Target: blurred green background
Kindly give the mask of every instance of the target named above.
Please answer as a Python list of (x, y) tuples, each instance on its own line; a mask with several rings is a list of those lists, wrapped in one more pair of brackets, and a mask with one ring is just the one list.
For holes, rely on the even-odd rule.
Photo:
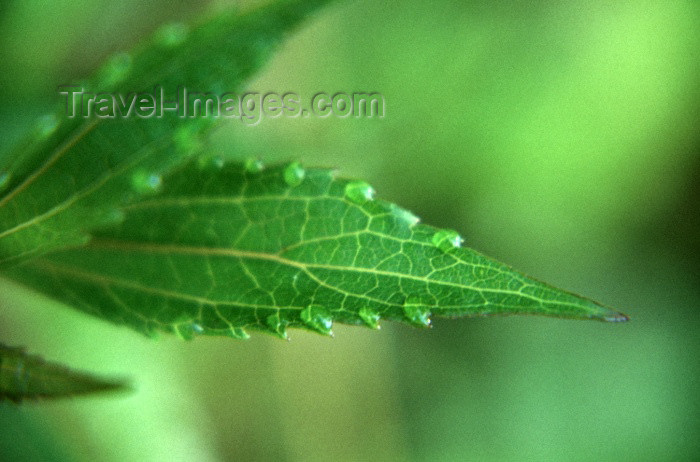
[[(696, 1), (572, 2), (358, 1), (336, 2), (298, 32), (248, 88), (259, 91), (295, 91), (306, 97), (318, 91), (379, 91), (387, 98), (385, 119), (276, 119), (252, 127), (230, 121), (215, 133), (210, 149), (268, 161), (302, 159), (306, 164), (337, 167), (345, 176), (367, 179), (383, 198), (399, 203), (433, 225), (461, 230), (466, 244), (552, 284), (595, 298), (630, 315), (633, 321), (622, 325), (530, 318), (436, 320), (428, 332), (385, 322), (380, 332), (336, 325), (334, 340), (295, 330), (290, 343), (259, 334), (247, 341), (205, 338), (186, 343), (167, 336), (156, 342), (32, 294), (10, 282), (0, 281), (0, 340), (79, 368), (134, 379), (135, 393), (21, 405), (0, 404), (0, 460), (116, 461), (317, 460), (438, 460), (675, 461), (700, 459), (700, 343), (700, 212), (700, 4)], [(28, 122), (57, 103), (56, 86), (86, 76), (110, 53), (129, 47), (164, 21), (192, 19), (231, 6), (234, 2), (106, 0), (72, 1), (6, 0), (0, 3), (0, 137), (3, 150), (14, 142)]]

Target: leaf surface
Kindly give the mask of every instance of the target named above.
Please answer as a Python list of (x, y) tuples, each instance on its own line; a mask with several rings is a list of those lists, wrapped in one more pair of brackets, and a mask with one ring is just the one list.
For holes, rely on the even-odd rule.
[(373, 198), (374, 190), (364, 182), (337, 179), (330, 170), (305, 169), (297, 163), (260, 170), (256, 163), (234, 164), (212, 160), (194, 162), (165, 178), (162, 193), (127, 207), (124, 223), (97, 234), (86, 247), (52, 253), (12, 269), (9, 276), (76, 307), (147, 333), (169, 330), (187, 339), (197, 334), (226, 335), (245, 338), (247, 329), (267, 331), (285, 337), (287, 327), (303, 327), (328, 335), (333, 322), (376, 326), (380, 319), (404, 321), (417, 326), (429, 326), (431, 316), (473, 316), (524, 314), (612, 321), (627, 320), (625, 316), (589, 300), (538, 282), (461, 245), (459, 234), (420, 224), (412, 214), (390, 203)]
[(106, 380), (92, 375), (74, 371), (62, 365), (46, 361), (38, 356), (27, 354), (23, 349), (10, 347), (0, 344), (0, 400), (7, 399), (17, 402), (27, 399), (50, 398), (56, 398), (110, 391), (122, 390), (126, 388), (123, 382)]
[[(0, 266), (7, 266), (55, 248), (84, 244), (88, 238), (87, 233), (95, 226), (119, 221), (122, 217), (118, 207), (158, 189), (163, 174), (185, 161), (200, 148), (199, 136), (221, 118), (183, 117), (164, 111), (162, 117), (141, 118), (137, 116), (109, 118), (113, 111), (94, 113), (91, 117), (68, 117), (66, 103), (61, 103), (59, 110), (40, 119), (34, 129), (15, 150), (0, 158)], [(186, 87), (191, 92), (239, 92), (244, 84), (266, 61), (287, 33), (325, 0), (283, 2), (243, 15), (229, 12), (190, 30), (187, 26), (176, 24), (165, 26), (132, 53), (118, 53), (91, 80), (76, 85), (88, 92), (115, 94), (127, 101), (134, 93), (156, 92), (156, 86), (162, 86), (167, 100), (175, 100), (178, 87)]]

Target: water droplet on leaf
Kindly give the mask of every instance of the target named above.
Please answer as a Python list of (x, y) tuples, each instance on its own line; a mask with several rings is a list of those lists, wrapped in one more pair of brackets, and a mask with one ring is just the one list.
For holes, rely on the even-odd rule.
[(360, 309), (359, 314), (360, 317), (367, 326), (373, 329), (380, 329), (379, 323), (380, 317), (379, 313), (372, 309), (368, 307), (364, 307)]
[(163, 47), (171, 48), (179, 45), (185, 41), (189, 33), (189, 28), (183, 23), (176, 22), (164, 25), (156, 32), (156, 41)]
[(132, 58), (129, 53), (123, 52), (112, 56), (106, 64), (101, 73), (100, 86), (109, 88), (123, 81), (128, 75), (132, 65)]
[(6, 189), (11, 179), (11, 174), (8, 172), (4, 172), (0, 173), (0, 191), (2, 191)]
[(325, 335), (332, 335), (332, 317), (329, 311), (323, 307), (318, 305), (311, 305), (301, 311), (300, 316), (305, 325), (313, 330)]
[(432, 238), (432, 242), (436, 247), (445, 252), (448, 252), (456, 248), (460, 247), (463, 241), (462, 237), (455, 231), (451, 230), (439, 230), (434, 234)]
[(36, 127), (36, 133), (39, 138), (46, 138), (55, 132), (59, 125), (59, 121), (55, 114), (48, 114), (41, 117), (37, 120)]
[(360, 205), (365, 203), (374, 199), (375, 190), (367, 183), (363, 181), (352, 181), (347, 184), (345, 188), (345, 195), (350, 201)]
[(104, 221), (111, 224), (123, 222), (125, 218), (125, 214), (123, 210), (118, 208), (114, 208), (107, 211), (104, 216)]
[(156, 192), (159, 190), (162, 184), (162, 179), (159, 175), (141, 170), (134, 173), (131, 182), (133, 190), (140, 194), (144, 194)]
[(292, 162), (285, 168), (283, 173), (284, 181), (290, 186), (294, 187), (299, 185), (303, 182), (306, 173), (304, 169), (299, 162)]
[(412, 227), (413, 226), (420, 222), (420, 218), (415, 215), (409, 211), (401, 208), (397, 206), (394, 206), (393, 210), (396, 216), (407, 224)]
[(266, 318), (266, 324), (269, 329), (277, 336), (283, 339), (289, 339), (286, 330), (287, 322), (281, 320), (278, 313), (270, 315)]
[(149, 323), (144, 326), (144, 333), (150, 338), (154, 340), (159, 340), (161, 336), (161, 332), (159, 328), (155, 324), (151, 323)]
[(174, 135), (173, 140), (177, 149), (184, 155), (188, 155), (202, 148), (202, 143), (199, 134), (199, 127), (194, 124), (189, 125), (177, 129)]
[(197, 164), (200, 170), (218, 170), (222, 169), (225, 164), (225, 160), (222, 156), (218, 155), (207, 155), (197, 158)]
[(246, 172), (250, 174), (255, 174), (259, 173), (264, 169), (264, 165), (260, 159), (250, 158), (245, 161), (244, 167)]
[(241, 339), (246, 339), (250, 338), (250, 336), (243, 328), (237, 327), (231, 327), (231, 328), (227, 333), (228, 336), (232, 338)]
[(410, 296), (405, 300), (403, 307), (404, 314), (409, 322), (414, 325), (420, 327), (430, 327), (431, 323), (430, 318), (430, 310), (426, 308), (424, 301), (420, 298), (422, 297)]
[(173, 331), (178, 338), (182, 340), (189, 341), (194, 338), (194, 333), (191, 325), (187, 324), (177, 324), (173, 326)]

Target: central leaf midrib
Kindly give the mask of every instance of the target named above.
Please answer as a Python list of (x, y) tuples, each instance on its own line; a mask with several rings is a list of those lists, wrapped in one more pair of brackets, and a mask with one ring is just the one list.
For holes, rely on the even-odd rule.
[[(302, 270), (307, 274), (312, 274), (311, 269), (321, 269), (333, 271), (341, 271), (361, 273), (404, 279), (480, 292), (518, 296), (540, 303), (544, 303), (542, 299), (522, 292), (503, 289), (496, 289), (482, 288), (424, 277), (370, 268), (301, 262), (283, 257), (277, 254), (229, 248), (203, 247), (121, 241), (104, 239), (95, 239), (86, 247), (97, 249), (110, 249), (148, 253), (196, 255), (201, 256), (225, 256), (242, 259), (264, 260), (273, 262)], [(571, 303), (549, 300), (545, 303), (566, 306), (572, 306)], [(520, 280), (524, 288), (532, 285)], [(352, 294), (359, 297), (368, 298), (366, 295)], [(346, 292), (338, 288), (332, 287), (335, 291)], [(380, 302), (384, 304), (392, 304), (385, 301)], [(326, 285), (326, 281), (318, 281)]]

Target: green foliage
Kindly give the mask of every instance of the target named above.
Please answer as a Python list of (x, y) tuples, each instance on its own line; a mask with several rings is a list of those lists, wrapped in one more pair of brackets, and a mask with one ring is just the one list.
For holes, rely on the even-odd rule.
[(23, 349), (10, 347), (0, 344), (0, 401), (7, 399), (18, 402), (24, 399), (55, 398), (109, 391), (124, 389), (125, 385), (121, 382), (102, 379), (91, 375), (74, 371), (55, 363), (47, 362), (38, 356), (27, 354)]
[[(538, 282), (463, 246), (459, 233), (423, 225), (408, 211), (374, 197), (374, 189), (366, 182), (337, 179), (330, 170), (306, 169), (298, 162), (265, 169), (256, 161), (237, 163), (200, 155), (201, 137), (212, 127), (213, 119), (80, 118), (63, 120), (56, 114), (46, 116), (13, 155), (0, 160), (0, 262), (7, 276), (82, 310), (151, 335), (164, 330), (188, 339), (197, 334), (247, 338), (246, 329), (263, 331), (285, 338), (289, 327), (306, 328), (329, 336), (333, 322), (377, 327), (381, 319), (402, 321), (418, 327), (429, 327), (431, 315), (444, 317), (531, 314), (564, 318), (624, 321), (626, 316), (586, 299)], [(191, 31), (183, 25), (168, 25), (133, 53), (116, 55), (83, 87), (97, 91), (146, 91), (159, 84), (168, 90), (183, 86), (237, 91), (262, 64), (287, 31), (323, 2), (282, 2), (244, 16), (225, 14)], [(53, 388), (47, 378), (46, 390), (28, 380), (14, 385), (2, 364), (7, 397), (52, 396), (113, 387), (55, 367), (55, 380), (64, 385)], [(18, 370), (21, 357), (7, 353), (9, 372)]]
[[(91, 229), (97, 226), (118, 222), (121, 216), (118, 206), (157, 190), (160, 175), (183, 162), (198, 149), (200, 136), (210, 128), (215, 119), (168, 117), (163, 118), (115, 117), (66, 118), (66, 103), (61, 103), (55, 113), (44, 116), (14, 152), (0, 160), (0, 266), (6, 266), (56, 248), (84, 244)], [(180, 85), (196, 89), (222, 89), (235, 92), (261, 67), (287, 32), (324, 1), (308, 2), (281, 2), (246, 15), (224, 14), (190, 31), (183, 25), (167, 25), (132, 53), (120, 53), (111, 58), (93, 78), (76, 85), (92, 93), (110, 92), (133, 93), (152, 92), (157, 85), (172, 96)]]
[(164, 179), (160, 194), (125, 207), (126, 219), (119, 225), (96, 233), (89, 245), (37, 258), (8, 274), (71, 305), (113, 321), (124, 323), (148, 334), (162, 329), (190, 339), (195, 333), (246, 337), (245, 328), (262, 330), (286, 337), (286, 327), (303, 327), (328, 335), (332, 321), (375, 327), (379, 319), (404, 321), (423, 328), (430, 324), (429, 316), (480, 316), (496, 314), (535, 314), (579, 319), (624, 320), (624, 316), (588, 300), (534, 281), (472, 250), (460, 247), (460, 235), (420, 224), (413, 214), (374, 197), (367, 183), (337, 179), (330, 170), (304, 169), (297, 163), (250, 172), (243, 164), (223, 162), (220, 158), (194, 161)]

